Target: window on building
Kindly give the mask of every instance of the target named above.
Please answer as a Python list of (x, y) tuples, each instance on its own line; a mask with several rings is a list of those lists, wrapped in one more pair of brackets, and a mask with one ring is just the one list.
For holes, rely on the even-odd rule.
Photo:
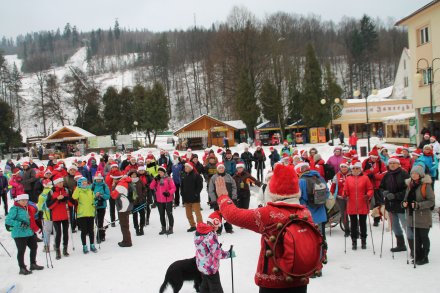
[(409, 81), (407, 76), (405, 76), (404, 79), (404, 86), (405, 88), (409, 86)]
[(421, 28), (419, 31), (419, 45), (422, 45), (429, 42), (430, 40), (429, 31), (429, 27), (428, 26)]
[(409, 126), (406, 124), (394, 124), (390, 125), (387, 125), (386, 132), (386, 137), (391, 138), (409, 138)]
[(405, 70), (406, 68), (406, 60), (403, 60), (404, 64), (403, 62), (404, 68)]

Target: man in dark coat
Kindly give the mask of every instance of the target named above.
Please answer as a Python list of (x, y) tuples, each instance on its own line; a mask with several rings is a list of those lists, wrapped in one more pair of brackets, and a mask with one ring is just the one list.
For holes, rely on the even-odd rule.
[(35, 169), (31, 168), (30, 167), (28, 162), (24, 162), (22, 166), (24, 171), (23, 174), (21, 184), (22, 182), (25, 192), (25, 193), (29, 195), (29, 200), (33, 202), (38, 202), (38, 195), (34, 195), (34, 185), (37, 180), (36, 176), (36, 172)]
[(203, 188), (203, 180), (201, 176), (197, 171), (193, 163), (188, 161), (184, 166), (185, 171), (181, 178), (181, 190), (182, 198), (184, 203), (186, 214), (190, 227), (186, 232), (194, 232), (196, 229), (196, 222), (194, 221), (193, 212), (196, 214), (196, 219), (197, 223), (203, 222), (203, 220), (200, 208), (200, 194)]
[(249, 148), (246, 146), (243, 153), (241, 155), (241, 160), (244, 162), (246, 171), (250, 174), (251, 174), (252, 170), (252, 161), (254, 160), (253, 156), (251, 152), (249, 152)]
[(250, 184), (254, 184), (260, 187), (261, 183), (253, 177), (245, 170), (245, 166), (243, 162), (239, 162), (236, 167), (238, 171), (234, 174), (233, 179), (235, 180), (237, 188), (237, 207), (245, 209), (249, 209), (250, 197)]
[(257, 146), (257, 150), (254, 152), (255, 168), (257, 171), (257, 179), (261, 182), (263, 182), (263, 170), (265, 169), (265, 165), (266, 157), (262, 148), (260, 147), (262, 146)]

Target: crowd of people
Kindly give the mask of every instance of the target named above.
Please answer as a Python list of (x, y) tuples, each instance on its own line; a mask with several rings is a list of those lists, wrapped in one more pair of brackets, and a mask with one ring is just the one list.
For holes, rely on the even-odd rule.
[[(407, 146), (398, 147), (391, 155), (385, 146), (375, 146), (364, 160), (360, 160), (355, 147), (333, 146), (333, 154), (326, 162), (315, 147), (299, 150), (285, 141), (280, 149), (271, 146), (267, 155), (260, 145), (252, 153), (247, 146), (241, 154), (230, 149), (206, 149), (201, 158), (190, 149), (182, 154), (176, 151), (171, 154), (162, 149), (157, 159), (151, 151), (145, 157), (128, 154), (123, 160), (120, 155), (92, 154), (87, 161), (77, 157), (69, 166), (51, 154), (47, 166), (38, 165), (31, 160), (15, 165), (10, 159), (0, 174), (0, 189), (8, 226), (17, 245), (20, 274), (26, 275), (44, 268), (36, 264), (37, 242), (43, 242), (46, 254), (51, 251), (51, 235), (54, 230), (54, 248), (57, 260), (68, 256), (69, 227), (72, 233), (80, 230), (83, 253), (97, 252), (95, 244), (106, 241), (106, 229), (119, 221), (122, 237), (119, 247), (131, 247), (130, 216), (137, 237), (144, 235), (144, 227), (149, 225), (152, 208), (158, 210), (161, 227), (158, 235), (170, 235), (174, 233), (174, 221), (173, 210), (180, 205), (184, 205), (188, 224), (187, 232), (196, 232), (200, 245), (204, 240), (199, 231), (221, 235), (224, 226), (226, 233), (234, 233), (233, 225), (256, 230), (252, 225), (235, 216), (224, 206), (225, 198), (240, 210), (249, 210), (251, 190), (259, 188), (257, 210), (286, 199), (285, 193), (295, 194), (287, 197), (305, 209), (318, 228), (324, 241), (321, 249), (323, 257), (328, 248), (325, 242), (325, 226), (329, 217), (328, 201), (334, 200), (343, 219), (342, 223), (346, 237), (351, 237), (353, 250), (357, 249), (357, 240), (361, 239), (361, 249), (367, 249), (367, 222), (370, 212), (374, 216), (373, 225), (378, 226), (384, 216), (383, 207), (388, 212), (396, 240), (396, 246), (392, 248), (393, 252), (406, 251), (408, 245), (414, 262), (419, 265), (427, 264), (430, 249), (429, 230), (432, 225), (431, 209), (434, 205), (434, 185), (438, 178), (438, 143), (435, 138), (429, 136), (429, 143), (423, 144), (421, 149), (410, 150)], [(277, 179), (277, 187), (285, 183), (288, 190), (281, 195), (272, 184), (276, 168), (295, 177), (295, 184)], [(220, 219), (212, 229), (204, 225), (201, 204), (204, 200)], [(23, 264), (26, 246), (30, 248), (30, 270)], [(14, 206), (8, 209), (8, 193), (14, 200)], [(233, 252), (221, 251), (220, 257), (231, 257)], [(207, 190), (208, 198), (201, 199), (203, 187)], [(110, 221), (105, 222), (107, 208), (110, 214)], [(317, 270), (313, 276), (322, 276), (322, 270)], [(307, 282), (298, 282), (299, 286)], [(220, 189), (218, 182), (223, 184)], [(298, 188), (291, 189), (296, 184)]]

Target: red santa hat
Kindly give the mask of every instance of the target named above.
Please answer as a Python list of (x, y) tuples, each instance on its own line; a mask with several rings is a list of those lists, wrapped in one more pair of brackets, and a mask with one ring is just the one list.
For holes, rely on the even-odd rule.
[(92, 157), (96, 156), (94, 155), (96, 154), (92, 152), (90, 155)]
[(374, 146), (372, 150), (369, 152), (369, 156), (372, 158), (378, 158), (379, 156), (378, 150), (377, 146)]
[(23, 162), (22, 164), (23, 168), (25, 166), (29, 166), (29, 162), (27, 161), (25, 162)]
[(396, 156), (400, 157), (404, 155), (402, 153), (403, 149), (404, 148), (399, 147), (396, 149), (395, 156)]
[(351, 156), (352, 159), (358, 159), (358, 155), (356, 150), (350, 150), (350, 152), (349, 152)]
[(430, 139), (434, 139), (432, 140), (436, 141), (436, 136), (431, 136)]
[(64, 180), (62, 176), (58, 176), (57, 174), (53, 180), (53, 184), (56, 185), (59, 183), (65, 182), (64, 181)]
[(52, 153), (48, 155), (49, 160), (50, 159), (53, 159), (54, 157), (54, 153), (53, 155)]
[(116, 171), (112, 171), (110, 177), (113, 179), (118, 179), (122, 177), (122, 173), (118, 170), (114, 170)]
[(402, 150), (406, 150), (409, 151), (409, 145), (408, 144), (404, 144), (402, 147)]
[(362, 163), (359, 161), (356, 161), (352, 162), (352, 163), (350, 167), (353, 168), (357, 168), (355, 167), (362, 168)]
[(349, 163), (348, 160), (344, 159), (343, 159), (340, 164), (339, 166), (341, 167), (344, 166), (349, 167)]
[(149, 153), (146, 158), (147, 162), (149, 159), (150, 161), (155, 160), (154, 155), (151, 153)]
[(113, 163), (112, 165), (111, 163), (111, 168), (115, 168), (119, 169), (119, 167), (117, 163)]
[(282, 200), (288, 198), (296, 198), (300, 197), (301, 193), (299, 187), (299, 179), (297, 174), (294, 168), (290, 165), (276, 164), (274, 167), (274, 171), (269, 183), (269, 191), (268, 193), (272, 201), (277, 201)]
[(48, 168), (44, 171), (44, 175), (48, 174), (52, 174), (52, 171)]
[(167, 168), (166, 164), (162, 164), (162, 165), (158, 167), (158, 171), (163, 171), (165, 174), (167, 172)]
[(186, 167), (192, 168), (190, 169), (192, 170), (196, 169), (195, 168), (194, 164), (191, 162), (187, 162), (183, 165)]
[(125, 177), (119, 181), (115, 188), (115, 192), (116, 190), (119, 194), (128, 195), (128, 185), (131, 181), (132, 183), (131, 177)]
[(296, 173), (301, 174), (299, 173), (304, 173), (306, 171), (310, 170), (310, 167), (308, 163), (306, 162), (302, 162), (295, 165), (294, 169)]
[(105, 179), (104, 178), (101, 172), (96, 172), (94, 178), (94, 180), (100, 179), (101, 180)]
[(218, 154), (220, 154), (224, 151), (223, 150), (222, 148), (218, 148), (217, 151)]
[(100, 150), (100, 155), (104, 155), (105, 154), (104, 150)]
[(216, 167), (217, 171), (221, 168), (225, 169), (225, 166), (223, 162), (218, 162), (220, 163), (217, 163)]
[(14, 199), (15, 201), (24, 200), (29, 200), (29, 195), (27, 194), (19, 194), (21, 195), (17, 195)]
[(244, 162), (241, 161), (237, 163), (236, 168), (238, 169), (239, 168), (243, 168), (244, 170), (245, 166)]
[(42, 182), (43, 187), (53, 187), (53, 184), (51, 180), (49, 179), (44, 179)]
[(391, 163), (396, 163), (400, 164), (400, 161), (397, 156), (392, 156), (390, 159), (389, 157), (388, 164)]
[(269, 150), (272, 151), (274, 150), (274, 147), (272, 146), (270, 146)]
[(349, 150), (349, 152), (347, 152), (343, 154), (343, 159), (347, 160), (351, 160), (352, 158), (352, 154)]
[(22, 171), (18, 168), (14, 168), (12, 172), (13, 175), (17, 175)]
[(83, 177), (81, 173), (80, 172), (76, 172), (74, 176), (74, 180), (76, 180), (76, 181)]
[(207, 220), (207, 224), (208, 223), (218, 228), (219, 227), (221, 226), (222, 222), (222, 217), (219, 211), (214, 211), (214, 212), (210, 214)]
[(180, 155), (178, 151), (177, 150), (173, 152), (173, 156), (180, 157)]
[(422, 154), (422, 150), (421, 149), (417, 149), (411, 153), (413, 154), (411, 155), (417, 156), (421, 156)]

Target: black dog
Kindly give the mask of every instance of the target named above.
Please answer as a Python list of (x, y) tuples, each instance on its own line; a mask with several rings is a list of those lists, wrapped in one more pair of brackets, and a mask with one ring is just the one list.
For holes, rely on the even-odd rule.
[(164, 281), (160, 288), (160, 293), (164, 292), (168, 285), (171, 285), (174, 293), (178, 293), (181, 289), (184, 281), (194, 281), (194, 287), (197, 293), (199, 292), (199, 288), (202, 281), (201, 273), (198, 271), (195, 257), (192, 258), (176, 261), (169, 266), (166, 273)]

